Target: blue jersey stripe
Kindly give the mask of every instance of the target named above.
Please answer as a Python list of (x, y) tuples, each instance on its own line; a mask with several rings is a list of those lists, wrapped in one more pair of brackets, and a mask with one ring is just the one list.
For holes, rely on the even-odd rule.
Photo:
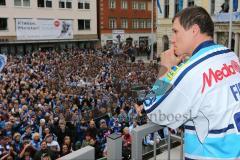
[(219, 45), (212, 45), (214, 46), (210, 46), (202, 49), (198, 52), (193, 55), (190, 59), (190, 61), (192, 61), (199, 57), (207, 52), (211, 50), (221, 48), (225, 46)]
[(192, 69), (196, 66), (203, 62), (204, 61), (215, 56), (231, 52), (232, 51), (228, 49), (224, 49), (226, 50), (217, 51), (210, 54), (202, 58), (195, 62), (184, 70), (179, 76), (174, 83), (166, 93), (154, 104), (150, 107), (145, 109), (147, 113), (149, 113), (153, 111), (169, 94), (173, 91), (174, 87), (176, 87), (186, 74)]
[(210, 46), (215, 45), (214, 41), (213, 40), (209, 40), (207, 41), (206, 41), (202, 43), (193, 51), (192, 55), (194, 55), (198, 52), (203, 48), (209, 47)]
[(196, 160), (191, 158), (186, 157), (183, 159), (188, 160)]
[(184, 129), (191, 130), (195, 130), (195, 126), (184, 125)]
[[(211, 130), (207, 133), (214, 134), (219, 134), (227, 132), (229, 130), (234, 128), (234, 125), (233, 124), (229, 124), (228, 127), (223, 128), (221, 129)], [(188, 130), (195, 130), (195, 128), (196, 127), (192, 126), (185, 125), (184, 128)]]
[(236, 134), (228, 134), (223, 137), (219, 137), (211, 138), (208, 137), (205, 139), (203, 144), (201, 143), (200, 142), (196, 134), (192, 134), (184, 132), (184, 144), (185, 142), (184, 148), (184, 152), (190, 155), (194, 156), (203, 157), (200, 159), (209, 158), (207, 157), (214, 158), (235, 158), (240, 157), (240, 151), (239, 153), (240, 143), (237, 143), (235, 142), (238, 141), (240, 142), (240, 135)]

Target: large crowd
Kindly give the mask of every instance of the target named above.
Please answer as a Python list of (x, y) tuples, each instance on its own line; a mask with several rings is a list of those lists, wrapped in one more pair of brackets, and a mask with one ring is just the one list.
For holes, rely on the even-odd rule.
[[(153, 63), (146, 64), (142, 61), (133, 62), (129, 62), (125, 53), (118, 54), (102, 49), (68, 49), (60, 51), (39, 51), (21, 56), (15, 55), (8, 55), (8, 61), (0, 76), (0, 158), (9, 160), (13, 159), (22, 160), (40, 160), (44, 158), (53, 160), (86, 146), (90, 145), (95, 147), (95, 157), (100, 158), (107, 155), (106, 141), (106, 137), (112, 133), (122, 134), (125, 157), (126, 159), (129, 155), (131, 144), (131, 130), (136, 127), (147, 122), (146, 114), (135, 108), (134, 104), (137, 100), (138, 95), (132, 89), (141, 86), (147, 91), (156, 80), (158, 71), (158, 65)], [(152, 144), (151, 134), (145, 140), (144, 144)]]

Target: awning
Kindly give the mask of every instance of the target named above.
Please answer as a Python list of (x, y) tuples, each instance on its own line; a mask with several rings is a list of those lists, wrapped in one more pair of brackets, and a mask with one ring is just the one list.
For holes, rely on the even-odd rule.
[(66, 39), (62, 40), (62, 39), (60, 40), (25, 40), (11, 41), (5, 42), (7, 41), (3, 42), (0, 42), (0, 44), (20, 44), (25, 43), (23, 44), (38, 43), (54, 43), (69, 42), (80, 42), (95, 41), (99, 41), (99, 39), (80, 39), (76, 40), (72, 39)]

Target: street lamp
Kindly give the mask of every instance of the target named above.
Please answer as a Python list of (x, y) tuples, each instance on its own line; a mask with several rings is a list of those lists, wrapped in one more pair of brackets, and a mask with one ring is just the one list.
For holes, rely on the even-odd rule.
[(153, 60), (153, 41), (154, 43), (153, 38), (153, 31), (154, 23), (153, 25), (154, 21), (153, 19), (154, 7), (154, 2), (153, 1), (155, 0), (152, 0), (152, 6), (151, 19), (151, 49), (150, 60)]
[(231, 45), (232, 35), (232, 20), (233, 6), (233, 0), (230, 0), (229, 3), (229, 10), (230, 14), (229, 25), (229, 29), (228, 44), (228, 48), (231, 49), (232, 45), (231, 47), (232, 43)]

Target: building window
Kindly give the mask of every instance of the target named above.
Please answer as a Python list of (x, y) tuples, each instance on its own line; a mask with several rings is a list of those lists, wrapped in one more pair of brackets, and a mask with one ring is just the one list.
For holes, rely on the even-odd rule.
[(229, 2), (230, 1), (226, 0), (225, 1), (221, 6), (221, 11), (219, 12), (224, 12), (225, 13), (229, 12)]
[(138, 20), (137, 19), (133, 19), (132, 22), (132, 27), (133, 29), (137, 29), (138, 27)]
[(151, 24), (151, 19), (147, 19), (146, 24), (146, 28), (151, 28), (152, 27)]
[(114, 29), (117, 28), (116, 19), (117, 18), (109, 18), (109, 27), (110, 29)]
[(121, 0), (121, 8), (124, 9), (128, 9), (128, 2), (125, 0)]
[(14, 0), (14, 6), (18, 6), (23, 7), (21, 6), (25, 7), (29, 7), (30, 5), (30, 0)]
[(194, 0), (188, 0), (188, 7), (194, 6)]
[(6, 5), (6, 1), (4, 0), (0, 0), (0, 5)]
[(14, 0), (14, 6), (22, 6), (21, 0)]
[(122, 19), (121, 28), (127, 29), (125, 28), (128, 28), (128, 20), (124, 18)]
[(145, 25), (145, 20), (143, 19), (139, 19), (138, 23), (139, 21), (139, 28), (142, 29), (146, 28)]
[(139, 2), (139, 4), (138, 8), (141, 10), (145, 10), (146, 8), (146, 3), (144, 2)]
[(138, 2), (137, 1), (133, 1), (132, 4), (132, 9), (138, 9)]
[(23, 0), (23, 6), (25, 6), (29, 7), (30, 5), (30, 0)]
[(84, 9), (84, 1), (80, 0), (78, 3), (78, 9)]
[(85, 29), (88, 30), (90, 29), (90, 20), (85, 20)]
[(72, 8), (72, 0), (59, 0), (59, 8)]
[(151, 28), (151, 19), (133, 19), (132, 22), (132, 28), (135, 29), (140, 29)]
[(45, 5), (44, 0), (38, 0), (38, 7), (45, 7)]
[(90, 30), (90, 20), (88, 19), (79, 19), (78, 22), (78, 30)]
[(8, 28), (7, 23), (7, 18), (0, 18), (0, 30), (7, 30), (7, 26)]
[(38, 7), (42, 7), (45, 8), (43, 7), (52, 8), (52, 0), (38, 0)]
[(65, 0), (60, 0), (59, 3), (59, 8), (65, 8)]
[(78, 9), (90, 9), (90, 2), (86, 0), (79, 0), (78, 5)]
[(30, 5), (30, 0), (14, 0), (14, 6), (25, 7), (29, 7)]
[(116, 8), (116, 1), (114, 0), (109, 0), (109, 8), (113, 9)]
[(90, 9), (90, 2), (85, 2), (85, 9)]
[(164, 5), (164, 18), (169, 18), (169, 0), (165, 0)]
[(78, 20), (78, 30), (84, 30), (85, 26), (85, 20)]
[(46, 0), (46, 7), (48, 8), (52, 8), (52, 0)]
[(175, 0), (175, 13), (176, 15), (179, 11), (179, 0)]
[(66, 8), (72, 8), (72, 0), (66, 0)]
[(211, 0), (211, 15), (213, 15), (215, 11), (215, 0)]

